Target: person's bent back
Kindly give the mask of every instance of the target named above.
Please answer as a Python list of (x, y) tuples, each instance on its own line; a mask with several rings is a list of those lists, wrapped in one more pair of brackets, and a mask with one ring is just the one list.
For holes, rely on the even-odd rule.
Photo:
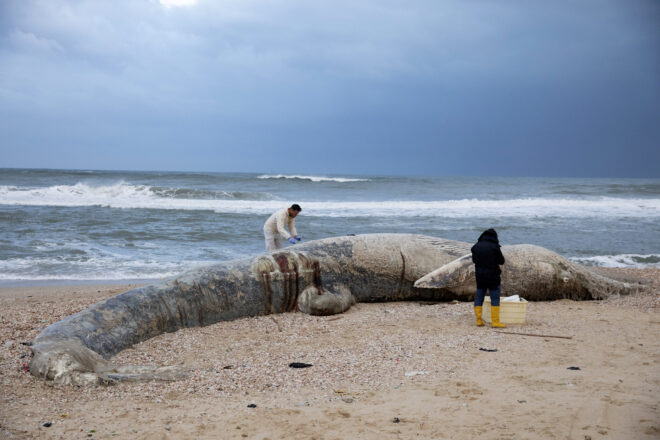
[[(266, 251), (271, 252), (282, 248), (282, 237), (292, 244), (301, 240), (301, 236), (297, 232), (295, 228), (295, 219), (302, 209), (297, 203), (288, 208), (284, 208), (279, 210), (270, 216), (264, 225), (264, 232)], [(288, 226), (289, 231), (286, 230)]]

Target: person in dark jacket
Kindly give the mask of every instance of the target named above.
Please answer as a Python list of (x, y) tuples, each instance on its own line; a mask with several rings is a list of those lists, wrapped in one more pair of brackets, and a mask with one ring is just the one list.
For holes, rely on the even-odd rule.
[(500, 288), (501, 280), (500, 278), (501, 270), (499, 266), (504, 264), (505, 260), (500, 248), (497, 234), (495, 230), (491, 228), (483, 232), (479, 238), (477, 243), (471, 248), (472, 258), (475, 265), (475, 271), (477, 287), (474, 304), (474, 310), (478, 327), (484, 325), (482, 318), (483, 304), (486, 291), (489, 291), (491, 302), (491, 311), (492, 327), (502, 328), (507, 326), (499, 321), (500, 313)]

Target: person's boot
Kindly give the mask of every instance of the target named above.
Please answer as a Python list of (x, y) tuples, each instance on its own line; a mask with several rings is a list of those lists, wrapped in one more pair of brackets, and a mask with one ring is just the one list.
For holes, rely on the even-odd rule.
[(482, 319), (482, 314), (483, 306), (474, 306), (474, 311), (476, 318), (476, 325), (480, 327), (483, 326), (484, 326), (484, 322)]
[(506, 324), (500, 322), (500, 306), (491, 306), (491, 311), (492, 327), (495, 328), (505, 328)]

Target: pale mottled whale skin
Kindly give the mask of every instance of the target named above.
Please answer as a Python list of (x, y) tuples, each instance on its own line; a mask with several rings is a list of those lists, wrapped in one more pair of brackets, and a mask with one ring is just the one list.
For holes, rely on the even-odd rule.
[[(507, 262), (502, 266), (501, 287), (504, 295), (518, 294), (528, 300), (536, 301), (561, 299), (563, 298), (579, 300), (590, 299), (602, 299), (618, 294), (627, 294), (635, 290), (635, 286), (608, 278), (597, 274), (580, 265), (573, 263), (556, 253), (538, 246), (527, 244), (502, 246), (501, 250)], [(413, 285), (418, 288), (448, 289), (459, 295), (473, 296), (476, 289), (475, 269), (470, 253), (435, 270), (416, 281)]]
[[(270, 254), (195, 269), (159, 283), (131, 290), (95, 304), (46, 328), (33, 342), (30, 373), (62, 383), (82, 385), (117, 380), (172, 379), (182, 372), (180, 368), (118, 367), (106, 360), (130, 346), (166, 332), (172, 332), (185, 327), (201, 326), (239, 318), (298, 310), (312, 314), (325, 315), (343, 312), (355, 302), (376, 302), (402, 300), (436, 300), (469, 299), (474, 292), (465, 282), (441, 285), (415, 287), (415, 282), (429, 273), (446, 266), (468, 253), (471, 245), (467, 243), (419, 235), (405, 234), (367, 234), (312, 241)], [(570, 292), (570, 298), (589, 299), (596, 297), (589, 289), (581, 287)], [(616, 289), (625, 294), (625, 286), (618, 282)], [(465, 272), (463, 264), (456, 273)], [(525, 292), (517, 292), (522, 296), (530, 296)]]

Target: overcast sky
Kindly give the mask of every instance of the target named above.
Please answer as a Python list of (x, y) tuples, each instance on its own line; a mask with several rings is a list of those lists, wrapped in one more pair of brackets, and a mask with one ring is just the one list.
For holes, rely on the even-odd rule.
[(627, 0), (518, 1), (376, 0), (215, 0), (164, 0), (62, 1), (0, 0), (0, 167), (359, 174), (660, 177), (660, 1)]

